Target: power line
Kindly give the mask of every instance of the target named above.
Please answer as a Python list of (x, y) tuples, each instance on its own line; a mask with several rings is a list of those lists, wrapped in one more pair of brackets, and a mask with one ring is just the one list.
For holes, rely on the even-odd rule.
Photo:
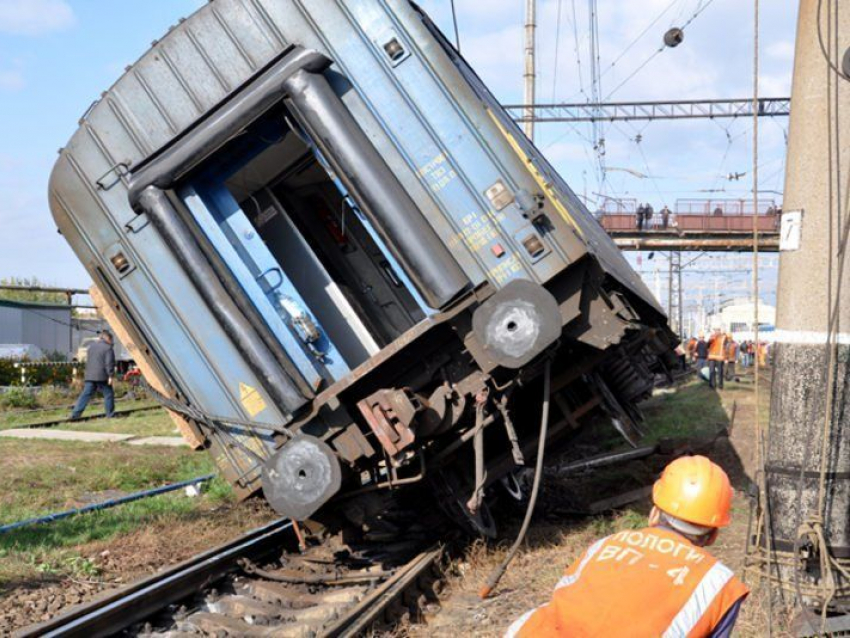
[(557, 10), (554, 63), (552, 93), (552, 101), (556, 101), (557, 95), (558, 69), (560, 42), (560, 38), (562, 15), (562, 0), (558, 0)]
[(596, 0), (588, 0), (589, 53), (591, 68), (591, 96), (595, 117), (591, 119), (594, 144), (599, 172), (600, 179), (599, 188), (603, 192), (606, 179), (604, 127), (599, 124), (600, 120), (598, 116), (598, 106), (601, 101), (600, 97), (602, 92), (601, 85), (599, 43), (597, 5)]
[(55, 318), (31, 308), (25, 307), (21, 307), (20, 310), (36, 315), (59, 325), (77, 330), (81, 332), (86, 332), (94, 334), (99, 334), (99, 331), (89, 329), (84, 327), (80, 324), (75, 324), (72, 322), (66, 322)]
[(451, 0), (451, 8), (455, 38), (456, 44), (456, 48), (459, 54), (461, 51), (461, 47), (460, 42), (458, 21), (455, 3), (455, 0)]
[[(656, 57), (667, 48), (666, 44), (662, 44), (660, 48), (655, 51), (641, 64), (612, 90), (605, 98), (606, 101), (615, 93), (632, 79)], [(707, 0), (707, 2), (698, 4), (696, 10), (686, 22), (679, 28), (684, 32), (687, 27), (707, 8), (711, 5), (714, 0)]]
[(579, 82), (580, 94), (586, 95), (584, 88), (583, 77), (581, 62), (581, 56), (579, 44), (575, 0), (571, 0), (574, 43), (574, 51), (576, 58)]
[(603, 77), (625, 56), (632, 47), (646, 35), (649, 31), (670, 9), (682, 0), (672, 0), (640, 33), (635, 39), (631, 41), (611, 63), (606, 68), (602, 73)]

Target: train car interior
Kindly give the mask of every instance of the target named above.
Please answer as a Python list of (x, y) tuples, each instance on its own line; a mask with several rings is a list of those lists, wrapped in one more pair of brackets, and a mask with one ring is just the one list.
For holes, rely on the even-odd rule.
[(320, 374), (332, 382), (369, 358), (431, 313), (370, 224), (303, 133), (290, 124), (283, 107), (270, 111), (190, 175), (180, 193), (196, 223), (200, 226), (275, 332), (281, 320), (300, 342), (299, 346), (321, 364)]

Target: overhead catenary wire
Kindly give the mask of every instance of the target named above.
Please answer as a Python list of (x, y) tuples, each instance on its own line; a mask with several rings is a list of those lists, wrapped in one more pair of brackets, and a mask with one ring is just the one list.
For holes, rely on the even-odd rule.
[(458, 53), (461, 53), (461, 46), (459, 32), (459, 27), (455, 0), (451, 0), (451, 9), (453, 25), (455, 37), (455, 46)]
[(603, 77), (612, 70), (621, 59), (661, 20), (666, 13), (683, 0), (672, 0), (618, 55), (614, 59), (602, 72)]
[(574, 52), (576, 57), (577, 71), (579, 82), (579, 93), (587, 97), (584, 87), (583, 75), (581, 61), (580, 45), (578, 33), (577, 13), (576, 11), (575, 0), (571, 0), (573, 33), (574, 39)]
[[(652, 54), (609, 92), (603, 100), (608, 101), (611, 97), (615, 93), (629, 82), (653, 60), (669, 47), (663, 44), (658, 48)], [(685, 23), (679, 28), (683, 31), (700, 15), (712, 4), (714, 0), (708, 0), (705, 2), (700, 2), (695, 11)]]
[(557, 97), (558, 71), (560, 49), (561, 23), (562, 21), (562, 6), (563, 0), (558, 0), (557, 5), (557, 15), (555, 23), (555, 47), (553, 63), (553, 75), (551, 101), (556, 103)]

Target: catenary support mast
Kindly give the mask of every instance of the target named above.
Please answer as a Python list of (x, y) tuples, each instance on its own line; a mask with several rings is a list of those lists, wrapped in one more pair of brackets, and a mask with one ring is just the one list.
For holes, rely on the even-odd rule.
[[(786, 249), (781, 252), (777, 301), (777, 327), (766, 464), (768, 535), (761, 545), (775, 548), (772, 558), (786, 602), (801, 598), (807, 605), (821, 607), (850, 602), (850, 586), (835, 565), (850, 562), (850, 425), (848, 363), (850, 359), (850, 290), (846, 290), (850, 265), (845, 259), (848, 226), (848, 181), (850, 166), (850, 83), (841, 71), (841, 60), (850, 42), (850, 9), (840, 0), (801, 0), (794, 67), (782, 238)], [(790, 561), (789, 553), (799, 558), (805, 552), (809, 559)], [(793, 225), (799, 211), (800, 225)]]
[(536, 51), (536, 0), (526, 0), (524, 62), (524, 101), (527, 106), (524, 112), (524, 131), (527, 137), (533, 141), (535, 128), (534, 115), (534, 106), (536, 99), (536, 63), (535, 59)]

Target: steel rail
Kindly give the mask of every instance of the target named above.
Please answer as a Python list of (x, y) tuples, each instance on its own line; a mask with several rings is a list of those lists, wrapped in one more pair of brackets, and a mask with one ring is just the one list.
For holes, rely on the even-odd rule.
[(149, 577), (118, 591), (110, 593), (93, 603), (79, 606), (56, 618), (29, 628), (18, 634), (21, 638), (50, 637), (69, 637), (92, 638), (113, 635), (155, 614), (170, 605), (195, 593), (200, 589), (238, 569), (238, 560), (248, 557), (257, 559), (279, 550), (287, 542), (296, 543), (291, 521), (281, 519), (254, 530), (229, 543), (194, 557), (162, 573)]
[[(34, 429), (51, 427), (68, 423), (76, 423), (106, 418), (104, 414), (98, 413), (79, 417), (74, 420), (68, 417), (47, 421), (41, 421), (33, 423), (25, 423), (13, 426), (17, 429)], [(158, 404), (115, 411), (115, 417), (122, 417), (137, 412), (158, 410), (163, 408)]]
[(364, 599), (328, 629), (322, 632), (323, 638), (351, 638), (364, 634), (369, 627), (376, 621), (387, 608), (407, 591), (440, 557), (442, 550), (438, 548), (421, 553), (387, 580), (371, 594)]

